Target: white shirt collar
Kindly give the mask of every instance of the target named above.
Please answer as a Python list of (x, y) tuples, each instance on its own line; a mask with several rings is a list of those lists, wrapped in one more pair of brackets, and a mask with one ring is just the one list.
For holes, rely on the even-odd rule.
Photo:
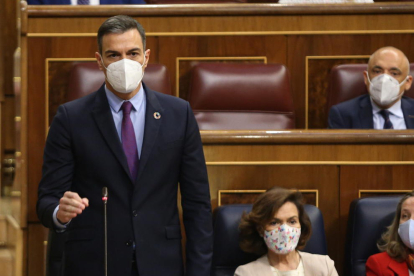
[[(400, 118), (404, 118), (404, 117), (401, 106), (401, 99), (394, 104), (394, 105), (387, 109), (391, 114)], [(370, 100), (372, 105), (372, 110), (374, 115), (380, 112), (382, 109), (378, 107), (372, 99), (370, 96)]]
[[(124, 101), (124, 100), (120, 98), (113, 93), (108, 89), (106, 85), (105, 86), (105, 92), (108, 99), (109, 104), (113, 111), (117, 113), (121, 110), (121, 107)], [(137, 94), (129, 100), (133, 106), (134, 110), (138, 110), (141, 106), (143, 102), (145, 99), (144, 91), (142, 83), (141, 82), (141, 86)]]

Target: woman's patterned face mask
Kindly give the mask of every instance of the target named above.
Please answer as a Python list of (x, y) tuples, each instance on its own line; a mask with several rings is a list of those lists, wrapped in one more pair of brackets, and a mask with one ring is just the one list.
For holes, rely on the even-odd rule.
[(278, 254), (287, 254), (292, 251), (294, 251), (298, 243), (301, 232), (301, 228), (297, 228), (289, 226), (285, 224), (283, 224), (270, 231), (264, 231), (264, 240), (268, 248), (274, 252)]

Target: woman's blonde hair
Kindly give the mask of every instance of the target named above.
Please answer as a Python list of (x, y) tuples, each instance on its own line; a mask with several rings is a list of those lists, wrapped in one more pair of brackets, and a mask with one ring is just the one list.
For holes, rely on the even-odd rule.
[(405, 260), (407, 258), (407, 254), (406, 247), (400, 237), (398, 233), (399, 223), (401, 215), (402, 204), (409, 198), (414, 196), (414, 190), (413, 190), (402, 197), (397, 206), (396, 212), (392, 224), (388, 228), (388, 229), (382, 236), (380, 240), (377, 244), (378, 249), (383, 252), (387, 252), (388, 255), (395, 260), (400, 262)]

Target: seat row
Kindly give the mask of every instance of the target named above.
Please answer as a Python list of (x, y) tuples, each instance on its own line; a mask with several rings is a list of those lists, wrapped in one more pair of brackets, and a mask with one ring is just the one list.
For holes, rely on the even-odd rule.
[[(352, 202), (350, 206), (346, 242), (346, 247), (344, 256), (345, 260), (345, 270), (343, 275), (352, 276), (366, 276), (365, 263), (370, 256), (380, 252), (377, 247), (378, 241), (391, 223), (394, 217), (396, 208), (402, 196), (390, 196), (388, 197), (373, 197), (357, 199)], [(255, 260), (258, 256), (246, 253), (241, 250), (239, 246), (239, 241), (238, 228), (243, 212), (251, 212), (252, 204), (245, 204), (243, 205), (227, 205), (218, 207), (214, 213), (214, 246), (212, 276), (233, 276), (237, 267)], [(312, 229), (312, 234), (304, 249), (302, 251), (314, 254), (330, 255), (327, 249), (323, 218), (322, 214), (318, 208), (312, 205), (305, 204), (304, 208), (311, 221)]]
[[(282, 64), (254, 64), (232, 63), (199, 63), (193, 67), (188, 95), (188, 99), (192, 107), (201, 130), (274, 129), (295, 129), (295, 115), (292, 94), (290, 90), (289, 73), (288, 69)], [(367, 69), (367, 64), (347, 64), (334, 67), (331, 71), (328, 92), (328, 101), (326, 107), (327, 113), (331, 106), (367, 93), (362, 72)], [(67, 97), (68, 101), (82, 97), (98, 89), (104, 81), (105, 77), (95, 62), (81, 62), (74, 65), (71, 72)], [(149, 64), (145, 71), (144, 80), (147, 86), (153, 90), (172, 95), (171, 86), (167, 69), (164, 65), (156, 64)], [(414, 85), (410, 90), (406, 91), (405, 95), (414, 98)], [(414, 62), (410, 71), (414, 77)]]

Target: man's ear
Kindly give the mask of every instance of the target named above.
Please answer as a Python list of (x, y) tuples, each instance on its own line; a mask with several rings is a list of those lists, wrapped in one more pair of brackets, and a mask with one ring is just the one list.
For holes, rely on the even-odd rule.
[(363, 74), (364, 78), (364, 82), (366, 86), (369, 86), (368, 76), (368, 72), (366, 71), (364, 71)]
[(145, 65), (144, 63), (143, 68), (144, 70), (147, 66), (149, 61), (150, 55), (150, 49), (148, 49), (144, 52), (145, 58)]
[(95, 52), (95, 58), (96, 58), (99, 69), (99, 70), (104, 71), (104, 68), (102, 62), (101, 55), (97, 52)]
[(409, 76), (408, 74), (407, 79), (404, 85), (405, 92), (406, 91), (410, 89), (412, 84), (413, 78), (410, 74)]

